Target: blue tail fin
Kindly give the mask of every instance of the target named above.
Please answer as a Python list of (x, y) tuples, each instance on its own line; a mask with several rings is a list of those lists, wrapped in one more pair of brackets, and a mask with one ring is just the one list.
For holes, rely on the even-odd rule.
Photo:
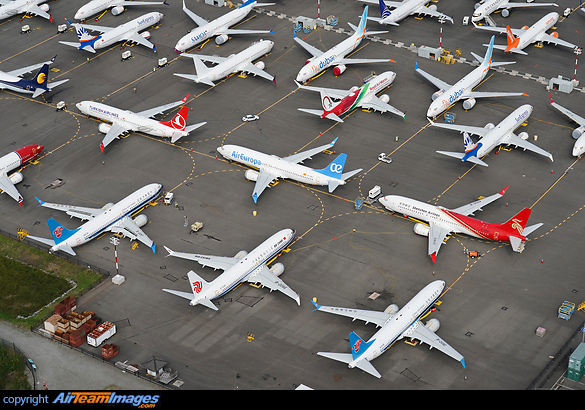
[(485, 67), (490, 67), (492, 62), (493, 47), (494, 45), (495, 36), (492, 36), (491, 40), (489, 44), (488, 49), (483, 60), (482, 65), (487, 66)]
[(48, 221), (49, 228), (52, 236), (56, 244), (58, 244), (69, 238), (79, 230), (79, 228), (74, 230), (69, 230), (52, 218), (51, 217)]
[(347, 154), (342, 153), (325, 168), (318, 170), (316, 169), (314, 170), (326, 176), (341, 179), (342, 174), (345, 163), (347, 156)]
[(48, 64), (44, 64), (40, 69), (32, 80), (31, 80), (35, 87), (38, 87), (46, 89), (47, 88), (48, 74), (49, 67)]
[(358, 27), (356, 31), (360, 34), (364, 34), (366, 29), (366, 24), (368, 12), (368, 7), (370, 6), (366, 6), (363, 13)]
[(390, 9), (388, 8), (384, 2), (384, 0), (379, 0), (379, 4), (381, 17), (383, 19), (387, 18), (391, 13)]
[(373, 343), (375, 339), (367, 343), (362, 339), (354, 332), (349, 333), (349, 339), (351, 350), (353, 360), (355, 360), (365, 352), (369, 346)]

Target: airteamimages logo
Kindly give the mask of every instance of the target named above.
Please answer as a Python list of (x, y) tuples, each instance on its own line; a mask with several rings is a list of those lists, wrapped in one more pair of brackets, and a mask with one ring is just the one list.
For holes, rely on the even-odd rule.
[(61, 392), (52, 402), (52, 404), (69, 404), (73, 405), (86, 404), (90, 405), (95, 404), (128, 404), (138, 408), (154, 408), (159, 401), (160, 395), (140, 394), (121, 394), (114, 392)]

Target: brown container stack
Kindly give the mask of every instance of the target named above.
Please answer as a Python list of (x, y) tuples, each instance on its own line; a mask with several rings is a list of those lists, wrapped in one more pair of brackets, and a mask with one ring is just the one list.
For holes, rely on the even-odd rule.
[(54, 313), (63, 316), (76, 307), (76, 300), (73, 296), (69, 296), (55, 306), (55, 310)]
[(119, 353), (119, 349), (117, 345), (113, 344), (105, 344), (102, 348), (102, 358), (106, 360), (110, 360), (111, 358), (115, 356)]

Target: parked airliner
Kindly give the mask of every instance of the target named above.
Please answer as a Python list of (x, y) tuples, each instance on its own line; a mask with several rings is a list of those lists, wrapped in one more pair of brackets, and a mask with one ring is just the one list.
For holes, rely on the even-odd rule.
[(1, 157), (0, 160), (0, 188), (2, 192), (8, 194), (22, 206), (23, 200), (22, 196), (16, 188), (15, 185), (23, 180), (23, 176), (21, 172), (14, 172), (9, 175), (9, 172), (24, 165), (38, 157), (44, 148), (44, 146), (36, 144), (30, 144)]
[(550, 35), (545, 32), (557, 23), (560, 14), (552, 12), (539, 19), (536, 23), (529, 27), (525, 26), (520, 29), (513, 29), (508, 26), (506, 28), (486, 26), (479, 26), (474, 24), (477, 29), (495, 32), (507, 35), (507, 45), (494, 45), (494, 48), (502, 50), (508, 53), (510, 52), (527, 55), (524, 48), (533, 43), (544, 42), (564, 46), (575, 50), (578, 46), (558, 38), (558, 33), (554, 32)]
[(491, 224), (468, 216), (478, 210), (503, 196), (508, 187), (498, 193), (452, 210), (401, 196), (390, 195), (379, 198), (379, 202), (386, 208), (392, 212), (398, 213), (427, 223), (417, 222), (414, 227), (414, 232), (423, 236), (428, 236), (428, 254), (434, 263), (441, 246), (450, 234), (461, 233), (481, 239), (500, 241), (509, 241), (513, 250), (520, 253), (524, 250), (526, 240), (528, 235), (540, 227), (542, 223), (526, 227), (527, 222), (531, 212), (531, 208), (525, 208), (511, 218), (503, 224)]
[(212, 21), (209, 21), (199, 16), (187, 8), (183, 0), (183, 10), (198, 26), (180, 39), (175, 46), (176, 51), (180, 53), (216, 35), (215, 43), (219, 45), (223, 44), (228, 40), (230, 35), (239, 34), (263, 34), (272, 33), (272, 30), (258, 30), (232, 29), (228, 28), (238, 23), (246, 17), (254, 7), (261, 7), (273, 5), (276, 3), (259, 3), (254, 0), (247, 0), (239, 7)]
[(177, 113), (171, 121), (165, 122), (160, 122), (150, 118), (156, 115), (185, 103), (189, 95), (187, 95), (184, 99), (157, 107), (135, 113), (131, 111), (120, 109), (101, 103), (90, 101), (83, 101), (75, 105), (83, 114), (95, 117), (112, 123), (112, 125), (102, 123), (98, 128), (101, 132), (106, 134), (99, 147), (103, 153), (105, 147), (123, 134), (131, 131), (138, 132), (142, 132), (152, 135), (162, 137), (171, 138), (171, 143), (175, 143), (180, 138), (187, 135), (192, 131), (206, 124), (206, 122), (186, 126), (189, 109), (185, 106)]
[(379, 4), (381, 17), (368, 17), (369, 20), (377, 22), (381, 24), (386, 24), (398, 26), (398, 22), (411, 15), (422, 15), (434, 17), (453, 23), (453, 18), (437, 11), (436, 5), (426, 6), (431, 0), (411, 0), (397, 1), (375, 0), (358, 0), (360, 1), (375, 4)]
[(8, 18), (21, 13), (39, 16), (49, 20), (52, 24), (53, 20), (52, 17), (48, 12), (50, 7), (46, 4), (42, 4), (49, 0), (4, 0), (0, 2), (0, 20)]
[(489, 17), (492, 12), (502, 9), (501, 17), (507, 17), (509, 14), (509, 9), (514, 8), (545, 6), (553, 6), (557, 7), (559, 6), (555, 3), (520, 2), (511, 2), (508, 0), (486, 0), (476, 8), (472, 16), (472, 22), (477, 22)]
[(299, 72), (296, 78), (297, 82), (304, 83), (331, 66), (334, 66), (333, 72), (336, 76), (341, 74), (347, 69), (346, 64), (371, 63), (378, 63), (389, 62), (391, 59), (362, 59), (346, 58), (346, 56), (357, 48), (365, 36), (387, 33), (387, 31), (367, 31), (366, 28), (368, 6), (366, 6), (363, 13), (358, 27), (348, 23), (355, 32), (354, 34), (329, 50), (324, 52), (311, 45), (294, 35), (294, 40), (313, 56), (306, 61), (304, 66)]
[[(216, 86), (213, 81), (217, 81), (237, 72), (242, 72), (261, 77), (274, 82), (274, 77), (263, 70), (265, 66), (264, 62), (260, 61), (254, 64), (253, 61), (269, 53), (272, 49), (274, 42), (267, 40), (259, 40), (240, 52), (227, 57), (212, 56), (184, 53), (181, 56), (192, 58), (197, 75), (173, 73), (174, 75), (191, 80), (197, 83), (202, 83), (211, 86)], [(206, 66), (202, 61), (207, 61), (218, 64), (212, 67)]]
[(380, 379), (381, 375), (370, 362), (381, 355), (397, 341), (405, 338), (418, 340), (429, 345), (430, 349), (435, 348), (458, 361), (465, 367), (465, 361), (463, 356), (436, 334), (440, 326), (440, 320), (433, 318), (423, 324), (421, 320), (425, 314), (439, 299), (445, 286), (445, 282), (441, 280), (436, 280), (427, 285), (400, 309), (396, 304), (389, 305), (384, 312), (327, 306), (322, 306), (313, 301), (317, 310), (365, 321), (367, 325), (370, 322), (381, 328), (366, 342), (354, 332), (349, 333), (349, 341), (351, 353), (341, 353), (317, 352), (318, 355), (342, 362), (347, 363), (349, 368), (358, 368)]
[(576, 140), (572, 152), (572, 156), (579, 157), (585, 153), (585, 118), (582, 117), (576, 114), (564, 107), (554, 102), (551, 94), (550, 104), (555, 108), (570, 118), (572, 121), (576, 122), (579, 126), (572, 131), (572, 137)]
[(347, 179), (360, 172), (362, 168), (345, 173), (343, 171), (347, 155), (342, 153), (326, 167), (322, 169), (313, 169), (299, 164), (308, 158), (334, 146), (336, 138), (331, 143), (286, 157), (282, 158), (275, 155), (269, 155), (250, 149), (234, 145), (225, 145), (217, 148), (218, 152), (226, 159), (244, 164), (259, 170), (247, 170), (244, 175), (248, 180), (256, 181), (252, 196), (255, 203), (264, 190), (271, 183), (279, 178), (288, 178), (306, 184), (328, 186), (328, 192), (332, 192), (340, 185), (345, 185)]
[(480, 65), (453, 85), (451, 85), (431, 75), (419, 68), (415, 60), (415, 70), (438, 88), (440, 89), (432, 95), (432, 102), (427, 112), (427, 117), (434, 119), (458, 101), (463, 99), (463, 108), (467, 110), (471, 109), (476, 103), (476, 98), (521, 96), (526, 94), (522, 93), (506, 92), (483, 92), (473, 91), (473, 88), (479, 85), (492, 67), (510, 64), (515, 62), (492, 62), (493, 45), (495, 36), (492, 36), (490, 44), (484, 58), (483, 58), (472, 52), (471, 54), (479, 61)]
[(143, 5), (146, 6), (161, 5), (163, 4), (168, 5), (167, 1), (157, 2), (116, 0), (92, 0), (77, 10), (74, 18), (78, 20), (84, 20), (107, 9), (111, 8), (112, 15), (116, 16), (120, 14), (125, 10), (124, 6), (139, 6)]
[(344, 121), (340, 118), (342, 115), (351, 111), (355, 108), (372, 109), (383, 113), (389, 111), (406, 119), (405, 113), (388, 104), (389, 96), (384, 94), (377, 98), (376, 94), (390, 86), (396, 77), (396, 73), (390, 71), (386, 71), (367, 82), (360, 87), (355, 86), (347, 90), (343, 90), (319, 87), (307, 86), (302, 85), (295, 81), (296, 84), (299, 88), (318, 92), (320, 93), (323, 110), (297, 108), (301, 111), (340, 122)]
[(71, 217), (75, 217), (87, 221), (78, 228), (70, 231), (51, 217), (47, 222), (52, 235), (53, 239), (48, 239), (30, 235), (26, 237), (51, 246), (50, 252), (63, 251), (72, 255), (76, 255), (72, 248), (82, 245), (106, 232), (110, 232), (120, 234), (133, 240), (138, 240), (150, 248), (155, 252), (155, 244), (140, 228), (148, 222), (148, 218), (144, 214), (134, 217), (144, 206), (158, 197), (162, 190), (162, 184), (152, 183), (141, 188), (116, 203), (109, 203), (100, 208), (94, 208), (48, 203), (36, 198), (40, 206), (66, 212)]
[(203, 255), (180, 252), (175, 252), (165, 246), (170, 256), (196, 261), (204, 267), (208, 266), (225, 271), (212, 282), (208, 282), (192, 271), (188, 271), (188, 276), (191, 292), (185, 292), (163, 288), (163, 291), (188, 299), (191, 306), (200, 304), (217, 311), (217, 307), (212, 300), (223, 296), (243, 282), (258, 283), (264, 287), (268, 287), (270, 291), (277, 290), (296, 301), (300, 306), (300, 296), (295, 292), (278, 277), (284, 272), (284, 264), (275, 262), (269, 269), (267, 265), (281, 253), (294, 239), (295, 231), (288, 229), (283, 229), (267, 239), (249, 253), (243, 250), (239, 252), (233, 257), (225, 257), (209, 255)]
[[(57, 56), (54, 56), (52, 60), (37, 64), (6, 72), (0, 71), (0, 89), (4, 89), (16, 92), (32, 94), (32, 98), (35, 98), (44, 93), (68, 81), (68, 79), (58, 81), (49, 83), (48, 80), (49, 65), (52, 64)], [(30, 80), (20, 78), (24, 74), (29, 73), (39, 68), (39, 70), (36, 75)]]
[[(432, 126), (454, 130), (458, 131), (464, 134), (464, 153), (443, 151), (437, 151), (438, 153), (460, 159), (463, 162), (472, 162), (484, 166), (489, 166), (479, 158), (486, 155), (499, 145), (510, 145), (534, 152), (547, 157), (553, 162), (552, 154), (533, 144), (528, 141), (528, 133), (524, 132), (517, 135), (513, 132), (528, 119), (533, 110), (532, 105), (526, 104), (516, 109), (496, 126), (490, 123), (483, 127), (472, 126), (444, 123), (439, 123), (430, 121)], [(478, 135), (480, 138), (477, 143), (473, 143), (468, 134)]]

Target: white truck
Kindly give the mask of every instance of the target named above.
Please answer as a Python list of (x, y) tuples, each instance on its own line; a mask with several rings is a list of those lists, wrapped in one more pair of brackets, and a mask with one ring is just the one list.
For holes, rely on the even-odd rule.
[(87, 342), (90, 346), (97, 347), (101, 345), (104, 341), (113, 336), (116, 332), (116, 326), (112, 322), (106, 321), (103, 322), (87, 336)]

